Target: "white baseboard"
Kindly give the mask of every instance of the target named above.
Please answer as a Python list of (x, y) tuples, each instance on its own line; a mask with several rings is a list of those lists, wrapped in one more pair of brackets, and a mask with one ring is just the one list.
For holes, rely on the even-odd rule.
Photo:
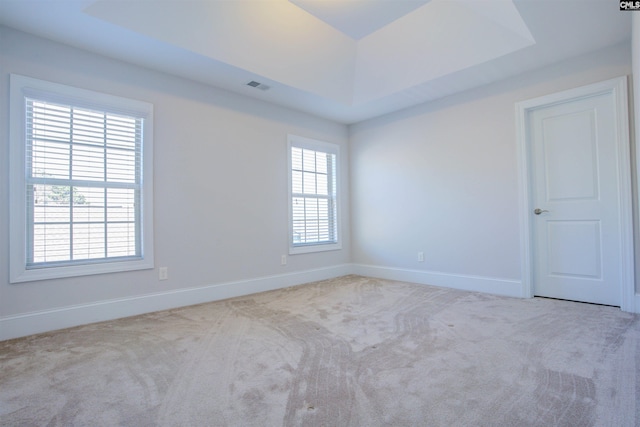
[(497, 295), (522, 298), (523, 294), (521, 281), (505, 279), (466, 275), (453, 274), (445, 273), (375, 266), (370, 265), (354, 264), (351, 269), (354, 274), (385, 279), (409, 282), (476, 292), (483, 292)]
[[(97, 302), (11, 316), (0, 317), (0, 341), (76, 326), (174, 308), (278, 289), (351, 274), (430, 285), (436, 286), (519, 298), (523, 297), (523, 286), (520, 280), (515, 280), (456, 274), (357, 264), (344, 264), (329, 267), (218, 284), (202, 287), (182, 289), (172, 291)], [(635, 294), (635, 311), (640, 313), (640, 295)]]
[(15, 338), (92, 323), (207, 302), (294, 286), (315, 281), (328, 279), (353, 273), (350, 263), (330, 267), (218, 284), (202, 287), (190, 288), (158, 293), (72, 306), (0, 318), (0, 341)]

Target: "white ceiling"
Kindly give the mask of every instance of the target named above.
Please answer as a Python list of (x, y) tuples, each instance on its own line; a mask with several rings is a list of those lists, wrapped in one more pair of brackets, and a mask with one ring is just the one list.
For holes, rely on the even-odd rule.
[(353, 39), (358, 40), (389, 24), (429, 2), (429, 0), (376, 1), (368, 0), (288, 0), (291, 2)]
[[(0, 5), (0, 24), (118, 59), (153, 68), (344, 123), (357, 122), (512, 76), (536, 68), (628, 40), (631, 32), (631, 13), (619, 11), (617, 3), (610, 0), (310, 0), (1, 0)], [(267, 92), (245, 85), (253, 79), (271, 87)]]

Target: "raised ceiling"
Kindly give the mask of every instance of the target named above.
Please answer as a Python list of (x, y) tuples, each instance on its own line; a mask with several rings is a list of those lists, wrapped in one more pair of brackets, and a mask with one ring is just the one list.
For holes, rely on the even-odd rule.
[[(0, 24), (126, 61), (153, 68), (344, 123), (352, 123), (432, 100), (630, 39), (630, 13), (622, 12), (609, 0), (299, 0), (1, 0), (0, 5)], [(260, 91), (245, 84), (255, 80), (271, 87), (268, 91)]]
[(291, 2), (353, 39), (358, 40), (402, 17), (427, 3), (429, 0), (376, 1), (366, 0), (288, 0)]

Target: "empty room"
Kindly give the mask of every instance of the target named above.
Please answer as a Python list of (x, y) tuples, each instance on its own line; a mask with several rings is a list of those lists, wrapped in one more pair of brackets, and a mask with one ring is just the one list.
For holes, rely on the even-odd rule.
[(640, 123), (640, 3), (619, 0), (0, 0), (0, 426), (640, 426), (640, 237), (637, 136)]

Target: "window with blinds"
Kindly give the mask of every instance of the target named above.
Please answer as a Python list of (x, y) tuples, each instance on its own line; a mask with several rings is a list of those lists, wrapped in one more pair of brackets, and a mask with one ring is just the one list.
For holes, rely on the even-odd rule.
[(11, 193), (12, 204), (11, 215), (12, 233), (11, 237), (12, 253), (21, 254), (11, 260), (11, 282), (148, 268), (153, 268), (152, 236), (151, 135), (152, 108), (149, 104), (19, 76), (11, 75), (11, 106), (12, 174)]
[(338, 146), (301, 137), (289, 136), (290, 188), (290, 253), (308, 252), (322, 250), (339, 249), (338, 233), (337, 178)]
[(140, 256), (140, 211), (142, 119), (138, 117), (119, 115), (27, 98), (26, 103), (27, 222), (29, 226), (27, 268), (35, 268), (51, 263), (69, 262)]

